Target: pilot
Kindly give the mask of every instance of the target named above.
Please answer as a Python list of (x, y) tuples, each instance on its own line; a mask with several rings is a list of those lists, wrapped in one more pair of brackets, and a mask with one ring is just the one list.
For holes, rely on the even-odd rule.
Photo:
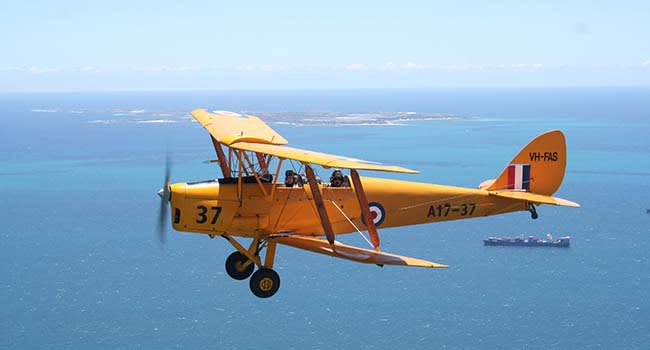
[(296, 183), (296, 178), (295, 173), (291, 170), (287, 170), (285, 173), (285, 183), (284, 181), (285, 187), (292, 188)]
[(345, 179), (341, 170), (335, 170), (332, 174), (330, 178), (330, 187), (343, 187), (345, 184)]

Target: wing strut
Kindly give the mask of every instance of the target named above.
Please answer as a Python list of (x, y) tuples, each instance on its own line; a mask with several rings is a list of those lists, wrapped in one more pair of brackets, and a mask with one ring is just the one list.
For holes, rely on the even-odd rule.
[(369, 232), (372, 244), (377, 252), (380, 250), (380, 242), (378, 234), (375, 223), (371, 215), (366, 195), (361, 183), (358, 172), (354, 169), (351, 169), (351, 176), (352, 180), (360, 207), (363, 215), (365, 219), (365, 223)]
[(261, 172), (265, 175), (269, 173), (268, 170), (268, 165), (266, 160), (263, 154), (258, 152), (255, 152), (255, 154), (259, 164)]
[(231, 173), (230, 168), (220, 143), (212, 136), (211, 137), (211, 138), (215, 151), (216, 152), (221, 169), (224, 178), (229, 178), (231, 177)]
[(326, 238), (329, 243), (333, 247), (335, 242), (335, 238), (333, 230), (324, 204), (323, 198), (314, 173), (313, 169), (309, 165), (305, 165), (305, 170), (308, 181), (316, 207), (321, 220), (321, 224), (325, 233)]

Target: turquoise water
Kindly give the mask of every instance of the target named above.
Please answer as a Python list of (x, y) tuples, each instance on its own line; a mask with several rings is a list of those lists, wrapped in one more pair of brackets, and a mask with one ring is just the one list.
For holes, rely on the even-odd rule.
[[(98, 349), (135, 348), (288, 348), (541, 349), (644, 349), (650, 346), (650, 215), (645, 214), (650, 202), (650, 88), (607, 89), (566, 89), (479, 89), (247, 92), (119, 93), (94, 94), (0, 94), (0, 301), (0, 344), (1, 348)], [(389, 112), (413, 112), (461, 116), (451, 120), (417, 120), (390, 125), (308, 125), (295, 118), (272, 126), (296, 146), (420, 169), (420, 175), (372, 175), (473, 187), (497, 174), (516, 152), (538, 133), (561, 128), (567, 136), (569, 159), (565, 181), (556, 195), (583, 204), (581, 209), (541, 206), (539, 219), (534, 221), (525, 213), (436, 224), (380, 230), (384, 250), (451, 265), (447, 271), (361, 265), (280, 246), (276, 265), (282, 279), (281, 291), (268, 301), (253, 297), (246, 282), (233, 281), (226, 275), (222, 264), (232, 248), (223, 240), (172, 232), (163, 251), (158, 247), (154, 232), (166, 147), (174, 159), (172, 181), (201, 180), (218, 176), (217, 167), (203, 162), (214, 157), (208, 136), (198, 124), (187, 121), (187, 111), (197, 107), (232, 110), (283, 111)], [(519, 249), (483, 246), (481, 240), (488, 235), (546, 234), (572, 235), (571, 249)], [(365, 244), (357, 235), (344, 238), (345, 242)]]

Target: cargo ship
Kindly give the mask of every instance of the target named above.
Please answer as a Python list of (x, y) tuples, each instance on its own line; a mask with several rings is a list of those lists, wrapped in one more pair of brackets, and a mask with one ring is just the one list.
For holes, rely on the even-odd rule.
[(518, 237), (489, 237), (483, 240), (485, 246), (514, 246), (537, 247), (570, 247), (570, 236), (561, 237), (557, 239), (553, 239), (552, 235), (548, 233), (546, 239), (541, 239), (530, 235), (527, 239), (522, 236)]

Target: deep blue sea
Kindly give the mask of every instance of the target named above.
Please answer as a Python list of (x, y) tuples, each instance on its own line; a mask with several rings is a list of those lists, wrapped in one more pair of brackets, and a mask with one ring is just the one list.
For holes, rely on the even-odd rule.
[[(0, 349), (254, 349), (650, 349), (650, 213), (650, 88), (531, 89), (477, 89), (108, 93), (0, 94)], [(208, 134), (187, 114), (196, 107), (276, 115), (272, 126), (290, 141), (290, 145), (420, 169), (419, 175), (363, 174), (473, 187), (497, 174), (528, 140), (547, 130), (563, 129), (568, 145), (567, 174), (557, 196), (581, 203), (581, 209), (540, 206), (538, 221), (523, 212), (493, 217), (381, 230), (382, 246), (387, 251), (448, 264), (450, 269), (434, 270), (357, 264), (280, 246), (275, 265), (283, 281), (279, 293), (266, 301), (252, 296), (246, 281), (233, 281), (224, 272), (224, 260), (232, 249), (225, 240), (172, 232), (162, 250), (154, 233), (167, 148), (173, 161), (172, 181), (203, 180), (220, 176), (217, 167), (204, 161), (215, 158)], [(491, 235), (548, 234), (572, 236), (571, 249), (484, 247), (481, 239)], [(367, 123), (377, 115), (395, 115), (401, 112), (459, 117), (403, 120), (387, 123)], [(342, 122), (308, 122), (302, 115), (336, 115)], [(355, 234), (341, 240), (362, 246), (366, 244)]]

